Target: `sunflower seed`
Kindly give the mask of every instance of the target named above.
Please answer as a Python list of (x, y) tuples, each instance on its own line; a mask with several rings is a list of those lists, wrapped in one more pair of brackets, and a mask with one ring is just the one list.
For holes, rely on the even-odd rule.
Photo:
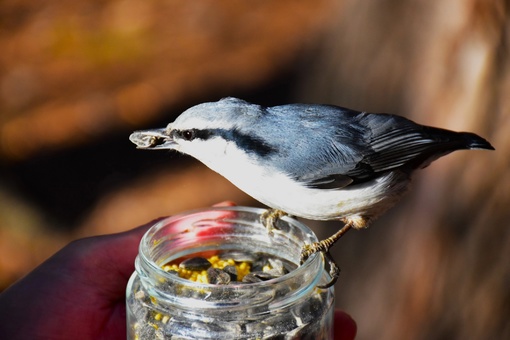
[(179, 267), (183, 269), (200, 271), (202, 270), (206, 270), (212, 266), (212, 264), (206, 259), (202, 257), (194, 257), (185, 260), (180, 263)]
[(207, 272), (209, 283), (213, 284), (224, 285), (229, 284), (231, 281), (231, 277), (228, 273), (221, 269), (211, 267), (211, 268), (207, 269)]

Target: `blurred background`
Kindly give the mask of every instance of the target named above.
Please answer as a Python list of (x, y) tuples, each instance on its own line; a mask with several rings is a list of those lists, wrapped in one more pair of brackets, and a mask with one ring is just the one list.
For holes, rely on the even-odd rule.
[[(351, 314), (358, 324), (358, 339), (510, 339), (510, 320), (510, 4), (502, 0), (379, 0), (233, 1), (167, 1), (104, 0), (87, 2), (3, 0), (0, 6), (0, 291), (75, 238), (130, 229), (155, 218), (206, 206), (226, 199), (242, 205), (261, 206), (194, 159), (171, 152), (138, 151), (127, 139), (132, 130), (164, 126), (188, 107), (230, 95), (267, 106), (295, 102), (335, 104), (360, 110), (400, 114), (423, 124), (474, 132), (490, 140), (497, 151), (457, 152), (434, 163), (415, 177), (413, 189), (400, 204), (366, 230), (348, 233), (336, 246), (334, 255), (343, 271), (336, 286), (337, 306)], [(323, 238), (341, 226), (339, 222), (309, 223)]]

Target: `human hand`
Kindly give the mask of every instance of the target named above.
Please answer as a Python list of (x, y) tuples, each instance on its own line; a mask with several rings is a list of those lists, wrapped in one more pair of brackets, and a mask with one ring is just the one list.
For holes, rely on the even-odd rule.
[[(0, 295), (0, 334), (7, 339), (126, 339), (125, 291), (127, 282), (134, 270), (134, 263), (141, 237), (156, 221), (123, 233), (85, 238), (72, 242)], [(356, 324), (345, 312), (335, 311), (335, 339), (353, 339), (356, 332)]]
[(125, 291), (127, 282), (134, 269), (134, 261), (138, 251), (138, 246), (142, 236), (156, 222), (154, 221), (137, 228), (123, 233), (85, 238), (72, 242), (19, 281), (0, 294), (0, 336), (5, 339), (126, 339)]

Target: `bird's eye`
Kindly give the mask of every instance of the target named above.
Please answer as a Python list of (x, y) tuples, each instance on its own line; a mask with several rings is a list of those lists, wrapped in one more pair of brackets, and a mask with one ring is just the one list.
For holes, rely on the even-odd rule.
[(181, 132), (181, 135), (184, 140), (190, 141), (194, 139), (195, 137), (195, 132), (192, 130), (185, 130)]

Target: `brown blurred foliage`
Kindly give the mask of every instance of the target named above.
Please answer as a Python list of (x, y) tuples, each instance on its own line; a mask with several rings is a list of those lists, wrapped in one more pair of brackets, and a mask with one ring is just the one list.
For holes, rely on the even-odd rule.
[[(444, 157), (416, 175), (413, 191), (398, 206), (367, 230), (349, 233), (335, 248), (337, 261), (343, 269), (337, 288), (337, 303), (358, 321), (358, 339), (510, 339), (510, 209), (510, 121), (510, 10), (508, 2), (494, 0), (318, 1), (200, 2), (115, 0), (87, 3), (8, 1), (0, 3), (0, 172), (0, 287), (4, 287), (69, 241), (80, 236), (125, 230), (154, 218), (230, 199), (242, 204), (257, 204), (208, 169), (180, 155), (136, 151), (126, 138), (132, 129), (162, 125), (189, 105), (230, 95), (267, 104), (290, 102), (315, 102), (335, 104), (362, 110), (398, 113), (424, 124), (474, 132), (490, 140), (497, 150), (460, 152)], [(338, 223), (312, 224), (322, 235), (329, 235)]]

